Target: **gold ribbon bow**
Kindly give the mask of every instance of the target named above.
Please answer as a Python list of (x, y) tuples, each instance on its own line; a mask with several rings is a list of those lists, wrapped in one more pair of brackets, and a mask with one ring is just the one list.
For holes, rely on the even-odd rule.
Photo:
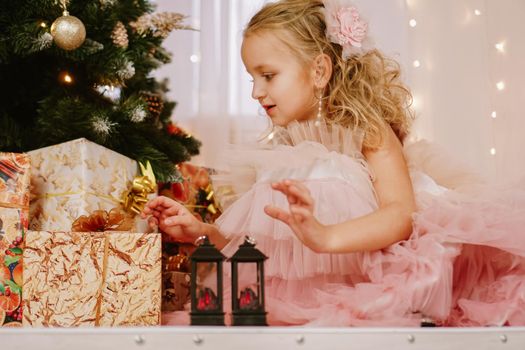
[(94, 232), (117, 231), (131, 231), (133, 224), (133, 220), (128, 214), (124, 213), (118, 208), (112, 208), (109, 213), (103, 210), (95, 210), (91, 215), (87, 216), (84, 215), (75, 220), (72, 225), (71, 231), (76, 232)]
[(206, 192), (206, 200), (210, 202), (211, 202), (206, 208), (211, 214), (215, 215), (219, 209), (218, 204), (215, 197), (213, 188), (211, 184), (209, 184), (204, 191)]
[(189, 209), (204, 209), (213, 215), (217, 215), (217, 214), (222, 212), (219, 204), (216, 197), (215, 198), (215, 193), (211, 184), (207, 184), (206, 188), (201, 188), (205, 193), (206, 194), (205, 201), (210, 203), (208, 205), (196, 204), (185, 204), (185, 207)]
[(133, 181), (130, 190), (124, 192), (120, 202), (126, 212), (136, 214), (140, 213), (148, 201), (148, 195), (156, 192), (156, 180), (149, 161), (148, 160), (145, 167), (141, 162), (139, 165), (141, 170), (142, 176), (137, 176)]

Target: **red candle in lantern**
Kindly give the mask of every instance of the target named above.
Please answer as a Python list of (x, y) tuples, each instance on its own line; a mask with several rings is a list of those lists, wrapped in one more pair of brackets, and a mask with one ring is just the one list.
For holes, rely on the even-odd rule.
[(217, 309), (217, 297), (214, 292), (209, 288), (207, 287), (200, 291), (198, 300), (197, 305), (197, 309), (200, 310), (213, 310)]
[(239, 308), (243, 310), (248, 310), (257, 309), (259, 305), (258, 299), (256, 294), (255, 293), (251, 288), (247, 287), (243, 290), (242, 290), (240, 295), (239, 302)]

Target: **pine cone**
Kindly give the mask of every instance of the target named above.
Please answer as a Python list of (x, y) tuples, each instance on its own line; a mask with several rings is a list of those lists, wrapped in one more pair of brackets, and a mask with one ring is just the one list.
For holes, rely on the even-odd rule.
[(164, 104), (162, 99), (160, 95), (158, 94), (153, 93), (149, 92), (144, 92), (141, 94), (143, 99), (147, 102), (147, 109), (155, 124), (159, 124), (160, 126), (160, 121), (159, 119), (164, 107)]
[(123, 48), (127, 48), (129, 43), (128, 36), (126, 29), (123, 23), (119, 21), (115, 26), (111, 35), (112, 40), (115, 45)]

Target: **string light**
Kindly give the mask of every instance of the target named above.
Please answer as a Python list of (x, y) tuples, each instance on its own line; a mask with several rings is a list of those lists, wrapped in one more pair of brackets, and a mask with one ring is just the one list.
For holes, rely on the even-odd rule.
[(190, 56), (190, 60), (192, 63), (196, 63), (200, 62), (200, 56), (198, 54), (194, 54)]
[(59, 75), (59, 80), (64, 83), (68, 84), (72, 84), (74, 80), (72, 76), (66, 71), (61, 71)]
[(491, 117), (494, 119), (498, 118), (497, 117), (497, 113), (498, 112), (494, 111), (491, 113)]
[(40, 27), (45, 28), (47, 27), (47, 24), (45, 22), (41, 22), (40, 25)]
[(496, 84), (496, 88), (500, 91), (504, 90), (505, 89), (505, 85), (504, 81), (500, 81)]
[(476, 9), (475, 8), (474, 13), (476, 16), (480, 16), (482, 14), (480, 10), (478, 9)]
[(419, 68), (421, 65), (420, 61), (419, 60), (415, 60), (413, 61), (413, 65), (415, 68)]
[(411, 27), (416, 27), (417, 25), (417, 21), (414, 19), (410, 19), (409, 24)]
[(499, 52), (503, 53), (505, 50), (505, 44), (504, 42), (500, 42), (496, 44), (495, 43), (495, 47)]
[(490, 153), (491, 155), (495, 155), (496, 154), (496, 150), (494, 147), (490, 149)]

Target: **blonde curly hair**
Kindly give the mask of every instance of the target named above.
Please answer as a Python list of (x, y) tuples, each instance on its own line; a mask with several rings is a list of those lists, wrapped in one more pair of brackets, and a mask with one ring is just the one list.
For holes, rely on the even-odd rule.
[(278, 36), (297, 56), (304, 63), (309, 64), (321, 53), (327, 54), (333, 63), (333, 72), (326, 88), (327, 96), (325, 100), (327, 121), (365, 130), (364, 147), (374, 149), (381, 145), (388, 124), (402, 143), (408, 134), (414, 117), (409, 108), (412, 102), (411, 92), (400, 82), (400, 68), (397, 62), (384, 56), (381, 52), (375, 49), (360, 55), (355, 55), (346, 60), (342, 59), (342, 47), (329, 41), (325, 34), (326, 26), (324, 18), (322, 0), (282, 0), (266, 5), (252, 17), (244, 32), (245, 37), (260, 31), (278, 31)]

